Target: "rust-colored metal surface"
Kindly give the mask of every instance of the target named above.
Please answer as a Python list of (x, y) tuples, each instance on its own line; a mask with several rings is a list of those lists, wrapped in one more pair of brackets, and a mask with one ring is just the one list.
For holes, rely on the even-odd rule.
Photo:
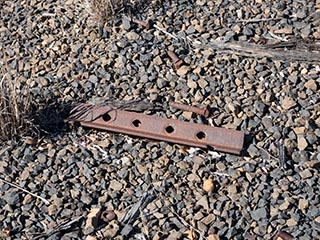
[(210, 109), (209, 106), (208, 106), (201, 108), (188, 105), (176, 102), (171, 102), (169, 103), (170, 107), (186, 111), (192, 112), (197, 114), (202, 115), (206, 117), (209, 117), (210, 113)]
[(144, 27), (144, 28), (148, 30), (149, 29), (152, 27), (153, 23), (152, 21), (148, 19), (149, 20), (144, 21), (136, 19), (131, 20), (135, 23), (139, 24), (139, 25)]
[(104, 210), (103, 212), (102, 210), (100, 217), (104, 222), (108, 223), (113, 220), (116, 216), (113, 210)]
[(170, 51), (167, 52), (169, 53), (167, 53), (170, 58), (171, 58), (173, 65), (174, 70), (178, 70), (184, 63), (183, 60), (180, 59), (174, 52)]
[(72, 111), (71, 116), (65, 121), (70, 122), (79, 122), (82, 126), (122, 133), (148, 138), (204, 148), (213, 148), (214, 150), (236, 154), (240, 154), (244, 141), (244, 133), (241, 131), (231, 130), (215, 127), (171, 119), (164, 118), (120, 110), (113, 109), (109, 107), (102, 107), (85, 104), (77, 105)]

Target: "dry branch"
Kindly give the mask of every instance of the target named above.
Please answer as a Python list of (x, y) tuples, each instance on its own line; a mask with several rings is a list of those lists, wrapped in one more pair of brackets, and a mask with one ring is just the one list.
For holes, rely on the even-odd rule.
[(153, 27), (162, 32), (171, 38), (179, 41), (183, 44), (196, 49), (210, 49), (221, 53), (234, 54), (242, 56), (251, 57), (262, 58), (267, 57), (275, 60), (288, 61), (294, 61), (314, 63), (319, 63), (320, 59), (320, 43), (312, 43), (300, 41), (290, 41), (282, 42), (275, 44), (265, 45), (261, 45), (252, 43), (238, 42), (228, 42), (213, 40), (206, 44), (204, 44), (197, 39), (193, 39), (190, 37), (180, 37), (174, 33), (170, 33), (166, 31), (158, 25), (154, 24)]
[(11, 78), (10, 73), (5, 73), (0, 80), (0, 141), (4, 141), (9, 140), (22, 134), (28, 131), (32, 124), (29, 120), (31, 109), (31, 102), (32, 102), (30, 93), (27, 87), (25, 87), (21, 90), (16, 86), (18, 80)]
[(263, 22), (272, 21), (276, 21), (284, 19), (281, 17), (276, 17), (274, 18), (259, 18), (245, 19), (236, 21), (236, 23), (246, 23), (244, 24), (250, 23)]
[[(261, 58), (265, 57), (277, 60), (288, 61), (299, 61), (313, 63), (320, 63), (320, 51), (303, 50), (298, 45), (296, 49), (290, 49), (282, 48), (284, 49), (275, 48), (271, 48), (271, 46), (265, 45), (261, 45), (250, 43), (236, 42), (232, 42), (212, 41), (207, 44), (203, 44), (197, 41), (192, 45), (196, 48), (203, 49), (210, 49), (222, 53), (228, 53), (233, 54), (250, 57), (254, 57)], [(320, 45), (314, 44), (317, 49)]]
[(0, 178), (0, 182), (1, 181), (9, 185), (18, 189), (31, 195), (39, 199), (45, 203), (46, 205), (50, 205), (50, 202), (44, 198), (33, 193), (17, 185), (12, 183)]

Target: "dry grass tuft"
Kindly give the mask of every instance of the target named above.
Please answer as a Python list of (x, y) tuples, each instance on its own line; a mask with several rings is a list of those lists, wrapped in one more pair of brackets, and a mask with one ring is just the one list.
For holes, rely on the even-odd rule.
[(29, 120), (30, 115), (31, 111), (31, 96), (29, 91), (26, 87), (22, 90), (18, 89), (15, 83), (12, 79), (10, 75), (6, 73), (1, 77), (0, 82), (0, 141), (5, 141), (13, 139), (27, 132), (32, 124)]
[(142, 7), (144, 1), (142, 0), (88, 0), (88, 2), (91, 7), (92, 12), (94, 16), (98, 23), (103, 24), (104, 24), (109, 21), (112, 17), (119, 15), (121, 13), (126, 13), (131, 14), (137, 10), (137, 9)]

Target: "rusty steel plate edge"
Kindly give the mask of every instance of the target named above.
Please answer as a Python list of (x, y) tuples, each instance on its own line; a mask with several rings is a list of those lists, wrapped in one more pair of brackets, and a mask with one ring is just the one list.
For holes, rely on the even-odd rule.
[(120, 110), (116, 110), (106, 107), (90, 106), (90, 110), (86, 111), (85, 109), (87, 105), (82, 105), (85, 107), (78, 106), (71, 113), (70, 117), (65, 121), (70, 122), (79, 122), (82, 126), (126, 134), (153, 139), (160, 140), (203, 148), (213, 148), (213, 150), (236, 154), (240, 154), (244, 143), (244, 134), (242, 131), (232, 130), (193, 123), (172, 119), (165, 118)]

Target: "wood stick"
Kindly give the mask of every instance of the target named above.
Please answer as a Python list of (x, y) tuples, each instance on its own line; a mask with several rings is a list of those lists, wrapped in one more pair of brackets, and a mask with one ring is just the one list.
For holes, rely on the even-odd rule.
[(47, 233), (32, 233), (32, 235), (39, 235), (35, 237), (32, 239), (36, 240), (45, 237), (47, 238), (54, 234), (58, 233), (58, 232), (67, 230), (71, 225), (80, 220), (84, 216), (80, 216), (72, 220), (68, 220), (55, 226), (54, 228)]
[(276, 21), (284, 19), (285, 18), (280, 17), (277, 17), (273, 18), (262, 18), (258, 19), (260, 18), (245, 19), (236, 21), (236, 23), (248, 23), (263, 22), (272, 21)]
[(319, 64), (320, 52), (314, 51), (305, 51), (296, 49), (284, 50), (275, 49), (271, 49), (266, 46), (256, 44), (240, 42), (231, 42), (213, 41), (207, 44), (194, 44), (196, 48), (203, 49), (209, 49), (220, 52), (225, 53), (229, 53), (243, 56), (252, 57), (260, 57), (258, 58), (267, 57), (273, 59), (285, 61), (302, 61), (311, 63), (315, 63)]
[[(299, 49), (298, 47), (304, 47), (303, 43), (295, 48), (298, 48), (296, 49), (285, 50), (273, 49), (269, 46), (265, 45), (260, 45), (251, 43), (239, 42), (226, 42), (214, 40), (209, 42), (208, 44), (203, 44), (200, 39), (193, 39), (188, 36), (184, 38), (180, 37), (178, 38), (176, 34), (168, 32), (159, 26), (154, 23), (153, 27), (158, 30), (164, 33), (171, 38), (178, 40), (183, 40), (189, 43), (193, 48), (198, 49), (210, 49), (221, 53), (234, 54), (242, 56), (250, 57), (261, 58), (265, 57), (277, 60), (286, 61), (299, 61), (319, 64), (320, 55), (320, 51), (311, 51), (308, 48), (308, 45), (304, 46), (308, 49)], [(316, 44), (313, 44), (312, 49), (317, 49), (320, 47)], [(131, 20), (130, 18), (126, 17), (127, 19)]]
[[(208, 239), (204, 237), (202, 232), (198, 229), (192, 225), (183, 218), (178, 214), (177, 214), (172, 206), (174, 205), (169, 199), (170, 204), (171, 205), (167, 206), (163, 198), (155, 191), (153, 191), (159, 200), (162, 202), (163, 206), (162, 208), (167, 207), (168, 207), (168, 210), (174, 215), (179, 218), (183, 225), (191, 229), (196, 232), (200, 235), (200, 239), (206, 239), (204, 240)], [(162, 180), (165, 181), (165, 179)]]
[(50, 202), (44, 198), (33, 193), (15, 184), (9, 182), (5, 180), (0, 178), (0, 182), (1, 181), (7, 184), (8, 184), (13, 187), (18, 188), (18, 189), (27, 193), (39, 199), (45, 203), (46, 205), (50, 205)]
[(165, 30), (159, 26), (155, 24), (154, 23), (154, 28), (155, 28), (160, 31), (164, 33), (172, 38), (176, 40), (178, 40), (178, 37), (177, 39), (176, 35), (170, 33)]

